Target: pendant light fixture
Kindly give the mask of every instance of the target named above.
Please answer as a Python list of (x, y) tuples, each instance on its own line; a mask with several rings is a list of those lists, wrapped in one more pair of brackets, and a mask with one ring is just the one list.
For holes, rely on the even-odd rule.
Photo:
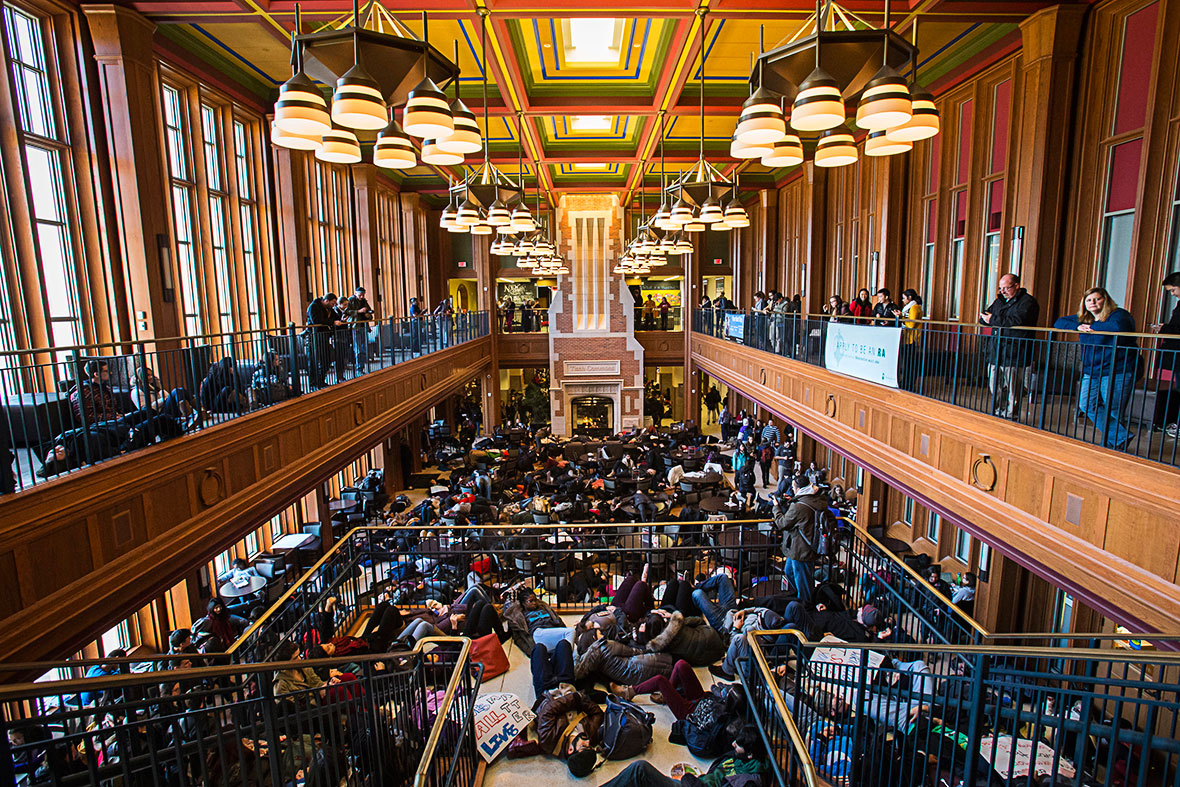
[(885, 0), (883, 28), (884, 41), (882, 66), (865, 87), (858, 104), (855, 123), (861, 128), (872, 130), (883, 130), (900, 126), (908, 122), (912, 116), (912, 104), (908, 85), (898, 72), (888, 64), (890, 17), (890, 0)]
[(713, 196), (709, 196), (701, 206), (697, 217), (697, 221), (707, 225), (711, 225), (721, 221), (723, 218), (724, 212), (721, 206)]
[(323, 135), (321, 147), (315, 153), (316, 158), (329, 163), (352, 164), (361, 162), (361, 149), (356, 135), (348, 129), (334, 127)]
[(384, 128), (388, 121), (388, 111), (378, 83), (365, 69), (360, 59), (359, 36), (359, 0), (353, 0), (353, 42), (354, 66), (338, 79), (332, 102), (331, 114), (333, 122), (346, 128), (364, 130), (376, 130)]
[(322, 144), (322, 133), (315, 133), (306, 135), (285, 131), (278, 126), (276, 121), (271, 121), (271, 142), (278, 146), (294, 150), (307, 150), (314, 151), (319, 149)]
[(731, 157), (742, 159), (756, 159), (768, 155), (773, 152), (773, 145), (770, 143), (748, 144), (737, 139), (736, 132), (732, 138), (729, 152)]
[[(786, 132), (785, 118), (780, 107), (780, 97), (765, 89), (763, 85), (763, 70), (760, 62), (758, 87), (744, 103), (735, 132), (735, 138), (746, 145), (773, 143), (783, 138)], [(760, 55), (764, 50), (764, 24), (760, 29)]]
[(665, 121), (666, 110), (661, 109), (659, 113), (660, 129), (661, 185), (661, 201), (653, 218), (653, 224), (656, 228), (669, 232), (680, 226), (671, 221), (671, 204), (666, 189), (665, 138), (666, 134)]
[(458, 210), (455, 201), (455, 197), (451, 190), (453, 186), (453, 182), (448, 174), (448, 192), (449, 200), (440, 217), (440, 227), (447, 230), (456, 225), (456, 219), (458, 214)]
[[(531, 232), (536, 229), (536, 225), (526, 203), (524, 187), (523, 154), (523, 112), (517, 111), (518, 123), (517, 136), (518, 150), (518, 170), (517, 175), (522, 189), (521, 198), (511, 212), (511, 226), (519, 232)], [(539, 177), (538, 179), (538, 193), (539, 191)]]
[[(741, 228), (748, 227), (750, 223), (748, 215), (741, 203), (739, 197), (739, 174), (735, 169), (734, 178), (734, 187), (732, 195), (725, 207), (723, 221), (727, 229)], [(714, 225), (714, 229), (720, 229), (718, 225)]]
[(458, 225), (470, 227), (479, 223), (480, 217), (480, 211), (478, 207), (470, 198), (469, 188), (465, 180), (465, 194), (463, 202), (459, 206), (456, 219)]
[(814, 161), (817, 166), (826, 167), (837, 167), (844, 166), (854, 163), (857, 159), (857, 152), (853, 137), (846, 126), (842, 125), (836, 128), (827, 130), (821, 135), (816, 148)]
[[(935, 105), (933, 95), (917, 81), (917, 63), (916, 58), (913, 63), (910, 86), (911, 106), (912, 113), (911, 118), (906, 124), (887, 129), (887, 136), (890, 140), (913, 142), (932, 137), (940, 132), (940, 115)], [(915, 18), (913, 25), (913, 44), (916, 50), (918, 20)]]
[[(323, 94), (303, 70), (301, 51), (292, 36), (292, 77), (280, 87), (279, 98), (275, 105), (274, 123), (281, 132), (276, 144), (294, 149), (316, 149), (305, 146), (307, 138), (320, 136), (331, 129), (331, 120)], [(295, 32), (297, 36), (301, 28), (301, 14), (298, 4), (296, 10)], [(283, 140), (290, 140), (293, 144), (284, 144)]]
[(866, 156), (872, 156), (876, 157), (894, 155), (906, 152), (912, 149), (914, 143), (903, 140), (896, 140), (889, 137), (887, 130), (877, 130), (869, 133), (865, 143), (864, 151)]
[(417, 165), (417, 155), (412, 141), (401, 126), (394, 118), (391, 109), (389, 122), (380, 133), (374, 145), (373, 161), (376, 166), (391, 169), (408, 169)]
[[(483, 145), (478, 124), (475, 115), (462, 100), (459, 94), (459, 87), (461, 83), (461, 72), (455, 79), (455, 97), (449, 105), (453, 121), (453, 132), (445, 138), (438, 138), (436, 144), (441, 150), (454, 154), (466, 154), (478, 152)], [(457, 39), (454, 43), (454, 61), (458, 66), (459, 60)]]
[(771, 168), (788, 167), (800, 164), (804, 159), (804, 155), (801, 138), (792, 130), (788, 130), (783, 138), (773, 144), (770, 152), (762, 156), (761, 161), (762, 165)]
[(443, 149), (435, 139), (427, 139), (423, 142), (421, 156), (423, 163), (439, 166), (454, 166), (462, 164), (464, 160), (464, 155)]
[(821, 67), (821, 59), (823, 19), (820, 6), (820, 0), (817, 0), (816, 15), (815, 68), (811, 73), (800, 85), (792, 109), (790, 126), (798, 131), (821, 131), (833, 128), (844, 123), (846, 118), (846, 110), (839, 86), (835, 79)]

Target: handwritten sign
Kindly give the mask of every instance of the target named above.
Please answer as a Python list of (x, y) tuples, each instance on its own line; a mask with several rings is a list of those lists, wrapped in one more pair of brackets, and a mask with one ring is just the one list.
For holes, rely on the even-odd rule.
[(517, 695), (510, 693), (493, 693), (477, 697), (474, 704), (477, 747), (486, 762), (491, 763), (536, 717)]
[[(884, 661), (884, 655), (872, 651), (835, 647), (831, 645), (848, 644), (843, 640), (827, 634), (820, 642), (830, 646), (817, 648), (813, 653), (809, 663), (810, 670), (816, 675), (831, 682), (826, 688), (849, 703), (855, 703), (856, 687), (859, 683), (863, 655), (867, 653), (868, 665), (871, 671), (880, 668)], [(871, 682), (873, 678), (872, 674), (866, 678), (866, 682)]]
[(980, 753), (992, 766), (996, 773), (1005, 778), (1010, 776), (1023, 779), (1028, 777), (1030, 770), (1037, 775), (1054, 773), (1056, 763), (1056, 773), (1066, 779), (1073, 779), (1077, 773), (1073, 763), (1063, 757), (1058, 757), (1056, 751), (1047, 743), (1024, 739), (1014, 739), (1010, 736), (1004, 735), (994, 739), (989, 736), (983, 739), (980, 744)]

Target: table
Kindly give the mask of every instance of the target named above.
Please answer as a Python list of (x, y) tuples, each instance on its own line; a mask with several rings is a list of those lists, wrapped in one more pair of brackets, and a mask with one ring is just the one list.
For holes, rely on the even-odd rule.
[(219, 596), (225, 599), (237, 598), (260, 592), (267, 586), (267, 579), (260, 576), (251, 576), (247, 584), (239, 587), (228, 581), (220, 585), (218, 589)]
[(356, 500), (331, 500), (328, 504), (328, 510), (334, 512), (350, 510), (361, 506), (361, 502)]
[(286, 534), (273, 542), (271, 547), (272, 551), (281, 550), (294, 550), (311, 543), (317, 537), (313, 535), (305, 533)]
[(702, 511), (709, 513), (718, 513), (727, 512), (728, 506), (728, 498), (724, 496), (714, 496), (703, 499), (697, 507)]

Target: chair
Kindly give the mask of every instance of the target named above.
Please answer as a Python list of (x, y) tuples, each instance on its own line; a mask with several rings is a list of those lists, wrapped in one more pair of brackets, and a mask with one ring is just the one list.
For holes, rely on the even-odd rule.
[(322, 524), (318, 522), (310, 522), (304, 524), (301, 528), (302, 533), (314, 536), (312, 540), (297, 549), (298, 557), (300, 562), (300, 566), (305, 566), (309, 567), (317, 560), (321, 550), (322, 540)]
[(260, 559), (255, 562), (254, 567), (258, 574), (268, 580), (265, 590), (265, 598), (268, 605), (276, 601), (282, 594), (285, 587), (286, 573), (285, 562), (281, 563), (277, 561)]

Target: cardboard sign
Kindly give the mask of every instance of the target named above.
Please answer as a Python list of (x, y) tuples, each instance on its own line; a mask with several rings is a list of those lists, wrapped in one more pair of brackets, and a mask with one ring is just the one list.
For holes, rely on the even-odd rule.
[(536, 717), (517, 695), (510, 693), (493, 693), (477, 697), (474, 706), (477, 747), (486, 762), (491, 763)]
[(1024, 739), (1014, 739), (1010, 736), (1004, 735), (993, 739), (990, 735), (980, 742), (980, 754), (986, 761), (990, 762), (995, 772), (1004, 778), (1013, 777), (1024, 779), (1028, 777), (1031, 771), (1035, 774), (1053, 774), (1056, 762), (1056, 774), (1067, 779), (1073, 779), (1077, 773), (1074, 764), (1064, 757), (1058, 757), (1055, 750), (1047, 743)]
[[(818, 647), (813, 653), (809, 663), (809, 669), (816, 675), (825, 679), (825, 688), (851, 704), (856, 702), (856, 687), (859, 685), (863, 654), (867, 653), (868, 666), (872, 671), (880, 668), (884, 661), (884, 656), (874, 651), (834, 647)], [(831, 645), (848, 644), (843, 640), (827, 634), (820, 642)], [(871, 683), (874, 677), (870, 674), (866, 679), (866, 683)]]

